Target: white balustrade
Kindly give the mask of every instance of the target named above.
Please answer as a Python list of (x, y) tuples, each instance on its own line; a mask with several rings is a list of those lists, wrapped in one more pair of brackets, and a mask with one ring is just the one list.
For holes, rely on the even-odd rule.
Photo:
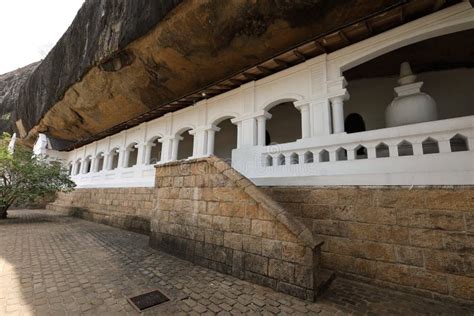
[[(343, 133), (308, 139), (303, 139), (296, 142), (236, 151), (233, 160), (236, 168), (259, 185), (429, 185), (474, 184), (474, 152), (471, 144), (474, 137), (474, 116), (463, 117), (382, 129), (350, 134)], [(260, 163), (258, 168), (247, 158), (255, 155)]]

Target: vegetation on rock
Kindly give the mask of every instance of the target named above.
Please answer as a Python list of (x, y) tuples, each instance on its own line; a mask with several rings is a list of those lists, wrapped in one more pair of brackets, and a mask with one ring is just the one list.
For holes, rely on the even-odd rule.
[(48, 161), (47, 157), (33, 155), (30, 149), (20, 145), (16, 144), (14, 151), (10, 150), (8, 146), (11, 138), (9, 134), (5, 133), (0, 137), (0, 219), (5, 219), (7, 216), (7, 211), (11, 205), (17, 202), (22, 203), (27, 203), (57, 191), (66, 192), (72, 190), (75, 185), (68, 175), (67, 169), (57, 162), (53, 161)]

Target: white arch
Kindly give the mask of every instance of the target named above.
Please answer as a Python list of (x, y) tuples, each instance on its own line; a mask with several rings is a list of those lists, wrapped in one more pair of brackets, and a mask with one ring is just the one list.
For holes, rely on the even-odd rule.
[(152, 136), (147, 139), (146, 144), (152, 144), (155, 140), (159, 139), (163, 139), (164, 137), (164, 135), (160, 133), (157, 133)]
[(181, 135), (185, 132), (191, 130), (195, 130), (195, 126), (191, 125), (184, 125), (186, 126), (182, 126), (176, 130), (177, 131), (173, 134), (175, 138)]
[(336, 51), (328, 55), (329, 80), (333, 80), (341, 76), (342, 72), (346, 71), (375, 58), (405, 46), (428, 39), (449, 34), (474, 28), (474, 10), (468, 2), (464, 1), (458, 4), (427, 16), (405, 24), (396, 28), (382, 33), (368, 39)]
[(237, 118), (241, 115), (235, 112), (229, 112), (231, 113), (227, 113), (216, 115), (211, 119), (209, 121), (211, 126), (212, 125), (216, 125), (216, 126), (222, 122), (228, 119), (232, 119)]
[(305, 100), (303, 96), (299, 94), (290, 93), (286, 93), (266, 100), (266, 101), (262, 103), (263, 104), (257, 108), (267, 111), (279, 104), (287, 102), (293, 102)]

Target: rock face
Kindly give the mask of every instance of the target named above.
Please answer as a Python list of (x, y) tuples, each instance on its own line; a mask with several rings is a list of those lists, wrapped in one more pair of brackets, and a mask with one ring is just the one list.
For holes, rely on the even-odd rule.
[(161, 1), (135, 0), (110, 0), (90, 1), (85, 2), (71, 26), (44, 60), (22, 86), (16, 105), (16, 111), (13, 118), (20, 135), (30, 145), (41, 132), (60, 140), (59, 144), (77, 141), (98, 133), (153, 109), (163, 106), (171, 101), (266, 59), (308, 39), (326, 33), (399, 2), (392, 0), (367, 1), (363, 0), (342, 1), (308, 0), (287, 1), (283, 0), (237, 1), (206, 0), (196, 1), (165, 0)]
[(34, 70), (38, 66), (39, 62), (37, 62), (2, 75), (0, 75), (0, 133), (4, 132), (13, 133), (13, 127), (11, 118), (16, 102), (20, 88), (29, 76)]

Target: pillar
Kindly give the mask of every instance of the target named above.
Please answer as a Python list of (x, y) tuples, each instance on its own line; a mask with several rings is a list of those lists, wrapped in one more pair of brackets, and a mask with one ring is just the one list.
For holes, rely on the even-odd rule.
[(261, 115), (256, 117), (257, 123), (257, 145), (260, 146), (266, 146), (266, 120), (270, 119), (273, 116), (269, 113), (264, 111), (263, 115)]
[(150, 164), (150, 158), (152, 147), (156, 145), (149, 143), (145, 143), (142, 147), (142, 164), (146, 165)]
[(207, 155), (208, 141), (208, 137), (207, 128), (205, 127), (199, 127), (189, 132), (193, 137), (193, 152), (192, 157), (202, 157)]
[(104, 165), (103, 169), (106, 170), (110, 170), (110, 163), (111, 157), (110, 153), (106, 153), (108, 154), (104, 154)]
[(302, 138), (307, 138), (311, 137), (311, 125), (310, 108), (309, 103), (306, 101), (302, 101), (300, 102), (296, 102), (294, 103), (296, 108), (301, 112), (301, 120), (302, 134)]
[[(120, 156), (123, 156), (121, 162), (119, 162), (119, 166), (122, 166), (124, 168), (128, 167), (129, 160), (130, 154), (130, 152), (131, 148), (127, 148), (122, 151), (122, 155)], [(119, 159), (121, 158), (119, 155)]]
[(338, 96), (336, 97), (331, 99), (332, 113), (333, 132), (334, 134), (339, 133), (343, 133), (344, 131), (344, 111), (343, 106), (344, 100), (344, 96)]
[(255, 146), (257, 138), (256, 123), (257, 122), (255, 118), (251, 117), (241, 122), (242, 126), (242, 130), (241, 132), (242, 136), (241, 143), (242, 141), (242, 146)]
[(242, 145), (242, 125), (240, 121), (236, 123), (237, 127), (237, 148), (240, 148)]
[(93, 157), (92, 159), (91, 157), (91, 166), (90, 171), (95, 173), (97, 171), (96, 169), (97, 161), (97, 157)]
[(171, 139), (172, 144), (172, 148), (170, 160), (172, 161), (177, 160), (178, 156), (178, 149), (179, 143), (183, 138), (179, 136), (177, 136)]
[(212, 129), (208, 129), (210, 130), (207, 130), (207, 155), (210, 156), (214, 154), (214, 150), (215, 136), (216, 131)]

